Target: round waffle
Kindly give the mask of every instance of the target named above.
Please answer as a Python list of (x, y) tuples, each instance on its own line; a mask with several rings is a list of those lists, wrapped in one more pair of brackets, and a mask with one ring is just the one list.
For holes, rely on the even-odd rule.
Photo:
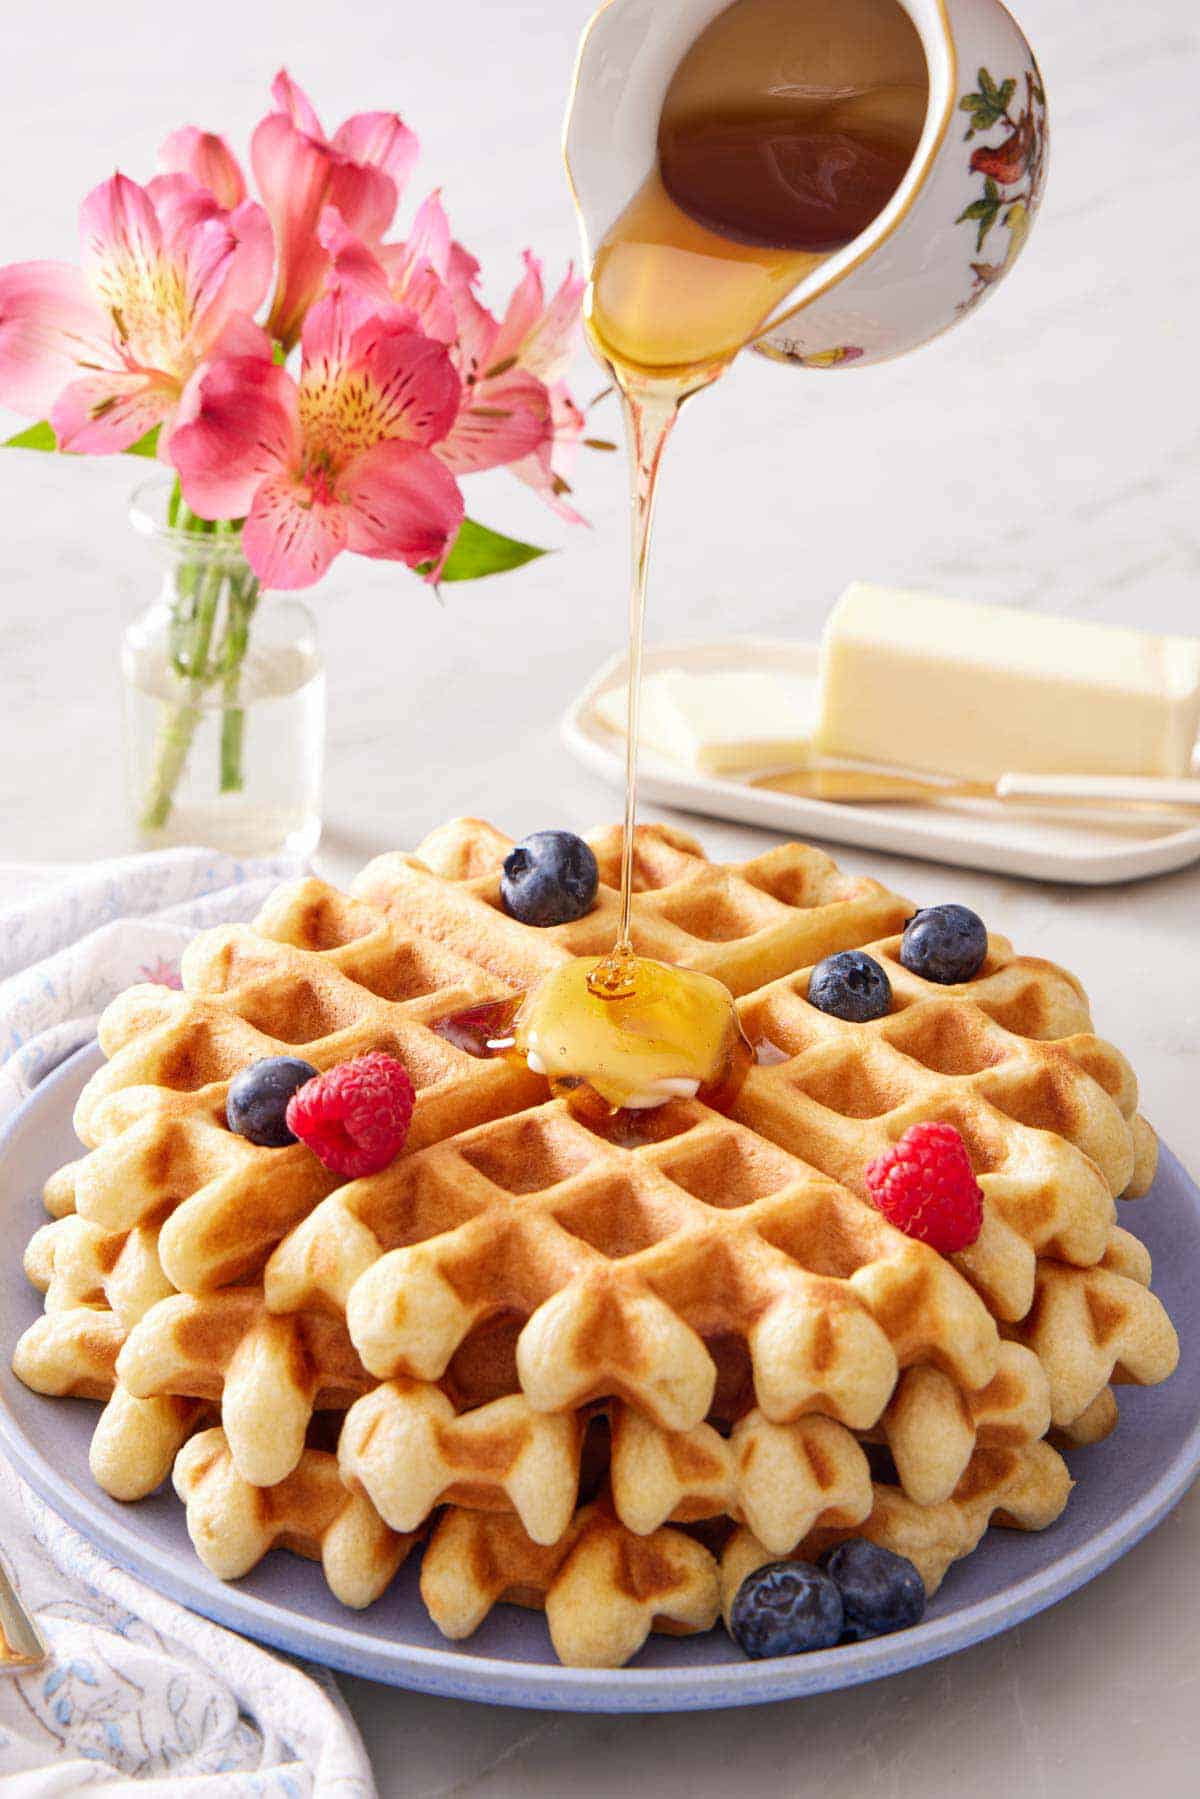
[[(371, 1604), (423, 1539), (421, 1588), (434, 1621), (450, 1636), (467, 1635), (501, 1599), (544, 1608), (557, 1653), (577, 1665), (610, 1665), (634, 1655), (651, 1630), (704, 1631), (753, 1566), (861, 1534), (911, 1557), (931, 1590), (993, 1523), (1040, 1530), (1062, 1511), (1071, 1481), (1050, 1443), (1097, 1442), (1117, 1424), (1112, 1384), (1163, 1380), (1178, 1351), (1140, 1243), (1115, 1222), (1117, 1203), (1148, 1188), (1156, 1154), (1128, 1062), (1093, 1033), (1086, 997), (1072, 976), (993, 937), (980, 976), (961, 988), (931, 987), (898, 962), (908, 902), (799, 844), (719, 868), (683, 832), (645, 826), (635, 844), (634, 936), (638, 951), (718, 976), (734, 993), (757, 1058), (728, 1117), (691, 1100), (588, 1124), (512, 1058), (473, 1055), (451, 1023), (462, 1011), (511, 996), (564, 959), (609, 948), (616, 916), (620, 831), (593, 836), (602, 881), (595, 910), (575, 923), (537, 931), (503, 913), (498, 872), (512, 840), (470, 819), (438, 830), (415, 855), (378, 858), (345, 895), (312, 878), (279, 890), (253, 925), (204, 932), (184, 956), (182, 993), (142, 985), (117, 999), (100, 1024), (107, 1062), (82, 1095), (75, 1120), (86, 1154), (53, 1176), (24, 1265), (46, 1308), (15, 1349), (14, 1368), (35, 1391), (104, 1401), (91, 1460), (99, 1484), (122, 1500), (143, 1497), (173, 1472), (199, 1555), (232, 1580), (277, 1546), (317, 1559), (344, 1604)], [(321, 1070), (375, 1048), (402, 1058), (418, 1093), (406, 1150), (381, 1174), (342, 1183), (301, 1146), (259, 1149), (226, 1128), (228, 1083), (261, 1056), (300, 1055)], [(935, 1117), (960, 1129), (984, 1196), (984, 1230), (973, 1248), (948, 1259), (890, 1226), (870, 1205), (864, 1168), (912, 1123)], [(811, 965), (838, 949), (866, 946), (888, 971), (895, 1000), (887, 1018), (857, 1026), (821, 1014), (806, 1001)]]

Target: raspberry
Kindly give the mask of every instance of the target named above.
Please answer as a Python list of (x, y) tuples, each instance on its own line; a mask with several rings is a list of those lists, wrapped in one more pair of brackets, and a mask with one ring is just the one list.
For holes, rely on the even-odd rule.
[(873, 1160), (867, 1167), (867, 1185), (880, 1214), (901, 1231), (946, 1255), (963, 1250), (978, 1240), (983, 1220), (983, 1195), (973, 1173), (966, 1145), (958, 1130), (946, 1122), (932, 1121), (911, 1125), (891, 1150)]
[(308, 1081), (294, 1093), (287, 1107), (286, 1120), (289, 1129), (333, 1172), (350, 1179), (378, 1172), (390, 1164), (403, 1147), (411, 1121), (415, 1097), (412, 1081), (403, 1063), (388, 1054), (377, 1051), (340, 1064)]

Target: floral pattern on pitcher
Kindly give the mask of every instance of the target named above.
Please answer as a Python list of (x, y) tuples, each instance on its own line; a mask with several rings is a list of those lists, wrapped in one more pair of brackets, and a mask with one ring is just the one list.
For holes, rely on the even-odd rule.
[[(1008, 133), (999, 144), (978, 146), (969, 158), (970, 173), (983, 176), (983, 191), (962, 210), (956, 222), (974, 224), (976, 260), (971, 261), (972, 290), (956, 309), (960, 315), (972, 309), (1010, 268), (1025, 244), (1044, 186), (1047, 163), (1048, 137), (1045, 90), (1035, 65), (1024, 74), (1024, 103), (1016, 117), (1011, 109), (1018, 89), (1018, 78), (1010, 76), (997, 85), (985, 66), (977, 71), (978, 88), (962, 97), (958, 109), (971, 115), (964, 141), (970, 142), (977, 134), (1003, 125)], [(984, 247), (997, 224), (1008, 235), (996, 260), (983, 260)]]

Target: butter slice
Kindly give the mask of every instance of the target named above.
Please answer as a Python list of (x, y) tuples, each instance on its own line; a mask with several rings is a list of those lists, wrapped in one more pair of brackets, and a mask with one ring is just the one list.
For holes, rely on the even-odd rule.
[(968, 778), (991, 779), (1002, 773), (1184, 775), (1189, 771), (1200, 723), (1200, 639), (1167, 637), (853, 582), (829, 615), (822, 641), (817, 750), (825, 756), (898, 765)]
[[(817, 701), (817, 680), (767, 671), (719, 670), (701, 673), (670, 668), (644, 678), (641, 707), (641, 739), (644, 744), (701, 774), (722, 774), (804, 766), (809, 761)], [(595, 709), (607, 727), (623, 735), (626, 727), (627, 695), (624, 686), (599, 695)]]

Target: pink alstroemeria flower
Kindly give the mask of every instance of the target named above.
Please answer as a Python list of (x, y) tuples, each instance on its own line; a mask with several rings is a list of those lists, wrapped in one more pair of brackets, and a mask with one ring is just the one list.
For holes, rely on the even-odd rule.
[(547, 500), (557, 514), (570, 523), (586, 523), (564, 497), (571, 491), (564, 475), (584, 427), (584, 415), (572, 399), (564, 378), (573, 354), (585, 281), (570, 269), (548, 304), (545, 300), (540, 259), (526, 251), (524, 276), (514, 291), (502, 320), (498, 321), (475, 297), (472, 277), (452, 288), (459, 317), (459, 365), (465, 388), (464, 413), (485, 414), (515, 376), (534, 377), (547, 393), (547, 425), (539, 444), (511, 463), (513, 473)]
[(222, 207), (231, 210), (247, 198), (245, 178), (236, 156), (222, 136), (186, 125), (170, 135), (159, 149), (159, 167), (164, 174), (185, 174), (211, 193)]
[(433, 451), (455, 422), (461, 394), (460, 381), (445, 347), (413, 328), (411, 312), (370, 301), (336, 285), (307, 314), (302, 335), (303, 362), (299, 382), (274, 361), (265, 335), (255, 351), (215, 360), (192, 384), (171, 440), (171, 452), (188, 506), (205, 518), (245, 517), (242, 546), (264, 587), (291, 590), (315, 583), (342, 549), (429, 569), (434, 579), (462, 522), (464, 506), (456, 481)]
[(144, 188), (119, 173), (90, 193), (81, 209), (82, 269), (51, 262), (16, 264), (0, 270), (0, 401), (27, 415), (49, 414), (60, 449), (99, 454), (124, 451), (154, 426), (171, 420), (188, 379), (232, 323), (261, 304), (270, 280), (272, 247), (269, 223), (261, 207), (247, 200), (226, 211), (214, 196), (183, 175), (160, 176)]
[[(402, 244), (384, 246), (376, 253), (348, 230), (338, 214), (330, 209), (322, 218), (320, 235), (331, 256), (331, 289), (357, 296), (363, 304), (401, 305), (426, 334), (454, 348), (459, 319), (458, 300), (469, 300), (469, 268), (478, 266), (463, 254), (454, 268), (449, 225), (436, 192), (419, 209), (411, 236)], [(464, 389), (461, 408), (448, 435), (437, 445), (437, 455), (458, 475), (522, 462), (542, 450), (552, 434), (550, 393), (542, 380), (520, 368), (512, 366)]]
[(271, 86), (276, 108), (259, 123), (252, 137), (251, 159), (258, 186), (276, 234), (279, 265), (268, 328), (288, 349), (298, 340), (305, 314), (318, 294), (329, 265), (329, 256), (317, 234), (326, 207), (335, 207), (350, 230), (369, 244), (378, 244), (392, 221), (400, 196), (420, 152), (417, 138), (394, 113), (373, 112), (353, 115), (328, 139), (308, 98), (282, 69)]

